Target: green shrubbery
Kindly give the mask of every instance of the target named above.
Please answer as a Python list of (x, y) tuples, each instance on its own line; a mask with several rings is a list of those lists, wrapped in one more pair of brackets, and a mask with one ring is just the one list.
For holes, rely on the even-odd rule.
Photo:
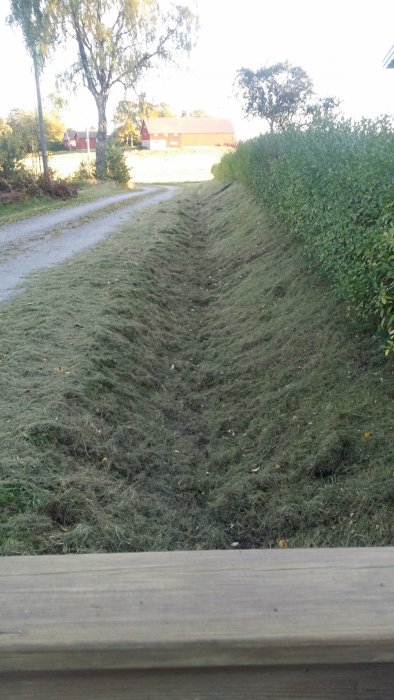
[(63, 152), (64, 150), (64, 145), (62, 140), (56, 140), (52, 139), (54, 140), (48, 140), (46, 145), (49, 152)]
[(95, 164), (89, 160), (87, 161), (82, 159), (77, 169), (72, 176), (74, 181), (77, 183), (89, 182), (96, 179), (96, 171)]
[(76, 187), (65, 180), (57, 178), (55, 173), (50, 169), (48, 178), (44, 178), (44, 176), (35, 174), (24, 166), (21, 160), (24, 154), (24, 152), (19, 143), (10, 136), (5, 135), (0, 137), (0, 203), (4, 204), (17, 202), (21, 201), (25, 198), (45, 194), (49, 195), (56, 198), (66, 199), (76, 194)]
[(225, 156), (221, 163), (214, 167), (214, 176), (224, 180), (240, 180), (252, 189), (266, 209), (287, 227), (303, 239), (307, 253), (329, 279), (337, 295), (346, 301), (350, 313), (361, 319), (366, 326), (378, 331), (386, 345), (386, 352), (394, 351), (394, 134), (390, 122), (386, 119), (373, 121), (329, 123), (322, 122), (305, 131), (295, 130), (265, 135), (239, 145), (236, 151)]
[(24, 155), (24, 152), (20, 145), (7, 134), (0, 134), (0, 191), (5, 192), (9, 191), (14, 182), (19, 182), (25, 173), (25, 169), (20, 162)]
[[(131, 179), (131, 174), (130, 169), (127, 165), (124, 150), (117, 139), (110, 138), (107, 144), (105, 154), (105, 179), (112, 180), (121, 184), (127, 184)], [(74, 179), (76, 182), (91, 181), (96, 179), (96, 164), (92, 162), (82, 160), (78, 169), (74, 174)]]
[(109, 139), (106, 150), (106, 178), (122, 184), (128, 183), (131, 178), (130, 170), (127, 165), (123, 148), (116, 139)]

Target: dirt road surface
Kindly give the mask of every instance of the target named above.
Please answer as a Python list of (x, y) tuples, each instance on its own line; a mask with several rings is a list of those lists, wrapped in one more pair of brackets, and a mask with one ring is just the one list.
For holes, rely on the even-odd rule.
[(69, 207), (0, 227), (0, 302), (23, 290), (23, 279), (30, 273), (38, 269), (54, 265), (85, 249), (90, 248), (106, 237), (116, 232), (124, 224), (131, 221), (136, 213), (147, 207), (173, 197), (177, 187), (164, 187), (146, 186), (134, 191), (100, 199), (86, 204)]

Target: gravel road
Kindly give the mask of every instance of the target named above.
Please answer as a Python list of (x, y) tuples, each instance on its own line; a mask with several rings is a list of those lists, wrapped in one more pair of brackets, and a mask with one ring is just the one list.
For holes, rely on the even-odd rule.
[[(0, 302), (23, 290), (23, 279), (30, 273), (40, 268), (54, 265), (85, 249), (91, 248), (100, 241), (118, 230), (124, 224), (132, 220), (135, 213), (147, 207), (165, 200), (173, 196), (177, 188), (169, 186), (164, 187), (146, 186), (132, 192), (107, 197), (85, 204), (67, 207), (44, 215), (32, 217), (12, 224), (0, 226)], [(107, 211), (107, 207), (113, 207), (112, 211)], [(86, 221), (85, 217), (94, 217)]]

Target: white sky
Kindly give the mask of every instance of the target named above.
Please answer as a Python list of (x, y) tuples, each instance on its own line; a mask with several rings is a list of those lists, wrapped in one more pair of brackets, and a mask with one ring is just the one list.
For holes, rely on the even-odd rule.
[[(198, 6), (200, 29), (197, 45), (189, 58), (184, 56), (176, 69), (168, 67), (152, 74), (143, 86), (153, 101), (165, 101), (178, 113), (200, 108), (218, 117), (230, 117), (233, 121), (239, 139), (258, 133), (264, 128), (262, 122), (243, 119), (241, 105), (234, 91), (233, 83), (236, 71), (242, 67), (256, 68), (286, 60), (305, 69), (312, 79), (318, 96), (332, 95), (341, 99), (344, 113), (357, 119), (362, 116), (372, 117), (385, 113), (394, 113), (394, 70), (383, 70), (382, 65), (383, 58), (394, 42), (394, 2), (390, 0), (274, 0), (245, 0), (241, 3), (234, 0), (195, 0)], [(12, 107), (31, 109), (35, 106), (34, 83), (29, 59), (26, 54), (19, 30), (6, 26), (5, 19), (8, 13), (8, 0), (0, 0), (0, 116), (5, 117)], [(67, 126), (78, 128), (95, 125), (97, 118), (93, 98), (82, 88), (77, 95), (69, 94), (70, 110), (67, 116)], [(43, 75), (43, 94), (54, 91), (54, 61)], [(109, 117), (123, 93), (114, 94), (109, 107)], [(56, 61), (58, 71), (70, 55), (69, 51)]]

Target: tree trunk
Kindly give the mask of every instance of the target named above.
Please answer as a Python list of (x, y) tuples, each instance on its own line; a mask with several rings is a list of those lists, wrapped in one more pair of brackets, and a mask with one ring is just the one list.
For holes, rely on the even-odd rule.
[(96, 144), (96, 175), (98, 179), (105, 179), (106, 175), (106, 158), (107, 136), (107, 124), (106, 115), (107, 97), (103, 95), (98, 95), (96, 98), (96, 103), (98, 111), (98, 128)]
[(48, 156), (46, 147), (45, 128), (43, 114), (41, 93), (40, 86), (40, 72), (38, 58), (34, 51), (33, 56), (34, 71), (36, 87), (39, 128), (39, 136), (40, 148), (42, 156), (44, 177), (47, 182), (49, 179), (49, 173)]

